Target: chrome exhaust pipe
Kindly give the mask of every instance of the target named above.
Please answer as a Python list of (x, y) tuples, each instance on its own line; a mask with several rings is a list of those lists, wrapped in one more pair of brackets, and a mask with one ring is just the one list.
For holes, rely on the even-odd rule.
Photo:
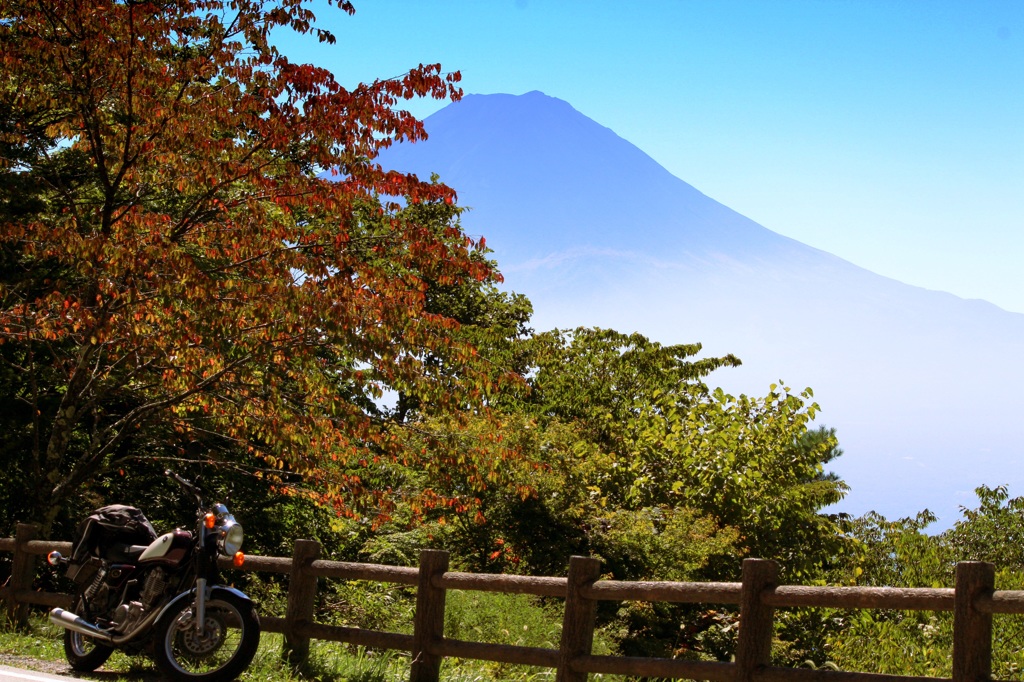
[(49, 612), (49, 620), (56, 625), (93, 638), (105, 644), (114, 644), (114, 638), (111, 634), (100, 629), (96, 626), (73, 613), (60, 608), (55, 608)]

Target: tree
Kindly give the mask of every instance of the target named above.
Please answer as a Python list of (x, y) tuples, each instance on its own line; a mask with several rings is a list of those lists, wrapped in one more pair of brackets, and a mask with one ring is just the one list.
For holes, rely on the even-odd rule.
[[(824, 469), (840, 453), (833, 430), (811, 427), (818, 405), (784, 387), (773, 386), (764, 398), (734, 397), (711, 389), (703, 382), (710, 372), (739, 364), (734, 356), (699, 358), (700, 344), (662, 346), (639, 334), (624, 334), (613, 330), (583, 328), (535, 334), (519, 341), (519, 361), (525, 362), (526, 391), (502, 391), (491, 403), (502, 426), (475, 421), (451, 437), (450, 452), (490, 446), (496, 457), (505, 452), (516, 453), (519, 466), (503, 472), (511, 482), (474, 493), (476, 515), (453, 516), (438, 509), (424, 515), (438, 523), (429, 529), (435, 543), (452, 548), (464, 568), (552, 575), (564, 572), (571, 554), (600, 556), (605, 574), (621, 580), (737, 580), (742, 556), (779, 559), (789, 580), (816, 581), (847, 546), (838, 517), (821, 511), (844, 495), (846, 485)], [(680, 655), (728, 660), (734, 641), (730, 631), (738, 615), (725, 610), (629, 603), (602, 615), (618, 620), (622, 652), (639, 655)], [(468, 489), (456, 467), (449, 477), (426, 476), (422, 484), (449, 491)], [(790, 636), (793, 652), (809, 649), (802, 632)]]
[[(639, 334), (624, 334), (609, 329), (581, 329), (535, 334), (520, 340), (509, 354), (527, 380), (523, 390), (506, 390), (493, 396), (491, 404), (499, 422), (476, 421), (457, 430), (431, 423), (433, 438), (447, 437), (444, 450), (471, 460), (476, 449), (491, 450), (484, 460), (512, 457), (519, 467), (508, 467), (501, 473), (511, 484), (484, 491), (474, 488), (485, 523), (464, 522), (465, 550), (482, 559), (474, 568), (485, 568), (496, 539), (503, 539), (501, 556), (516, 554), (526, 570), (543, 574), (564, 570), (569, 554), (597, 552), (609, 560), (608, 570), (621, 579), (653, 579), (664, 562), (652, 548), (649, 558), (612, 546), (630, 535), (621, 529), (647, 527), (656, 535), (683, 518), (711, 520), (709, 535), (722, 532), (712, 544), (693, 537), (693, 541), (718, 548), (697, 561), (679, 559), (675, 565), (693, 567), (689, 577), (735, 578), (735, 554), (779, 559), (791, 578), (817, 576), (846, 545), (836, 516), (820, 512), (842, 498), (847, 486), (823, 468), (840, 454), (833, 429), (810, 427), (818, 406), (787, 388), (773, 385), (765, 398), (734, 397), (708, 387), (703, 380), (713, 370), (739, 364), (734, 356), (699, 358), (700, 344), (663, 346)], [(419, 483), (450, 495), (473, 488), (457, 466)]]
[(956, 561), (991, 561), (1001, 569), (1024, 567), (1024, 497), (1010, 497), (1007, 486), (990, 487), (982, 485), (974, 490), (980, 505), (976, 508), (961, 507), (962, 518), (942, 535), (944, 544), (948, 545)]
[(577, 461), (573, 471), (585, 477), (578, 487), (587, 490), (602, 508), (632, 510), (656, 507), (690, 508), (713, 517), (720, 526), (739, 529), (742, 554), (779, 559), (790, 572), (808, 572), (830, 552), (840, 534), (832, 518), (817, 512), (840, 499), (847, 488), (839, 479), (824, 474), (824, 465), (839, 455), (833, 430), (809, 428), (818, 408), (808, 391), (798, 396), (787, 388), (773, 385), (765, 398), (735, 397), (709, 388), (702, 380), (713, 370), (740, 364), (736, 357), (694, 359), (701, 345), (662, 346), (638, 334), (627, 335), (609, 330), (579, 329), (570, 334), (558, 333), (536, 337), (536, 368), (533, 378), (532, 413), (540, 424), (570, 426), (577, 442), (564, 456)]
[(445, 186), (383, 169), (374, 160), (381, 149), (397, 141), (424, 138), (421, 122), (395, 106), (403, 99), (421, 96), (458, 99), (458, 74), (423, 64), (401, 77), (345, 89), (324, 69), (291, 62), (268, 41), (272, 30), (289, 29), (334, 43), (333, 35), (316, 27), (307, 2), (272, 3), (261, 0), (0, 0), (0, 346), (6, 402), (19, 410), (7, 453), (26, 483), (33, 513), (49, 527), (63, 504), (100, 472), (116, 469), (125, 458), (140, 452), (178, 453), (194, 444), (215, 441), (301, 475), (341, 509), (359, 497), (381, 501), (383, 492), (365, 487), (357, 465), (372, 447), (377, 456), (413, 458), (376, 408), (386, 390), (414, 396), (423, 410), (456, 412), (473, 406), (471, 391), (486, 391), (494, 380), (453, 318), (427, 304), (428, 286), (491, 281), (496, 275), (455, 222), (426, 224), (402, 207), (449, 206), (456, 194)]
[[(990, 561), (996, 565), (995, 586), (997, 590), (1020, 590), (1024, 585), (1020, 541), (1023, 528), (1024, 497), (1011, 498), (1005, 486), (977, 488), (978, 508), (961, 507), (962, 517), (950, 528), (938, 534), (927, 534), (927, 527), (937, 519), (926, 509), (914, 517), (890, 521), (874, 512), (848, 522), (848, 531), (860, 547), (837, 581), (874, 586), (909, 587), (954, 587), (956, 564), (961, 561)], [(865, 611), (835, 612), (832, 631), (828, 633), (828, 650), (832, 661), (843, 668), (867, 672), (943, 676), (951, 675), (951, 654), (953, 643), (953, 616), (950, 612), (891, 611)], [(993, 678), (1007, 678), (1019, 674), (1024, 658), (1020, 645), (1024, 630), (1018, 616), (996, 615), (993, 620)]]

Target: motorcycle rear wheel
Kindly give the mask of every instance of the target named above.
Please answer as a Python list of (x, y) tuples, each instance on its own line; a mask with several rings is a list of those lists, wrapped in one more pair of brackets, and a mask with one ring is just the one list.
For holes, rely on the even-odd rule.
[[(113, 647), (97, 642), (89, 636), (65, 629), (63, 633), (63, 640), (65, 655), (72, 669), (78, 672), (92, 672), (104, 664), (113, 652)], [(80, 597), (75, 601), (73, 612), (88, 619), (88, 611), (85, 607), (84, 599)]]
[(163, 615), (156, 625), (154, 659), (161, 672), (170, 679), (182, 682), (228, 682), (242, 673), (254, 657), (260, 638), (259, 619), (253, 611), (251, 603), (228, 593), (206, 601), (203, 634), (197, 634), (192, 602), (187, 603)]

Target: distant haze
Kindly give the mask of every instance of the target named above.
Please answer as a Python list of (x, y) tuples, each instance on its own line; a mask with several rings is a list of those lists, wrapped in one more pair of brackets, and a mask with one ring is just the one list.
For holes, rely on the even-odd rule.
[(642, 333), (662, 343), (701, 342), (709, 355), (735, 353), (745, 362), (741, 368), (717, 371), (709, 381), (731, 392), (762, 395), (779, 379), (797, 391), (810, 385), (823, 409), (818, 422), (836, 427), (845, 455), (832, 466), (854, 489), (839, 509), (857, 514), (873, 509), (890, 517), (911, 515), (927, 507), (940, 515), (939, 528), (953, 523), (959, 504), (973, 505), (976, 485), (1011, 484), (1010, 494), (1024, 494), (1024, 428), (1020, 417), (1024, 404), (1024, 317), (984, 302), (908, 286), (772, 232), (710, 198), (674, 176), (633, 145), (560, 100), (533, 91), (524, 95), (472, 95), (426, 118), (429, 142), (392, 148), (382, 159), (384, 165), (428, 177), (433, 171), (458, 191), (460, 204), (473, 208), (462, 220), (468, 234), (485, 236), (511, 289), (525, 294), (535, 303), (535, 328), (601, 326)]

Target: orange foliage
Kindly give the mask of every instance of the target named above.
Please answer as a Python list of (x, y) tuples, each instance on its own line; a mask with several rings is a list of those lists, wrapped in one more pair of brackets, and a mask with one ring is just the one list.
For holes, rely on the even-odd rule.
[[(268, 467), (302, 473), (330, 503), (365, 496), (386, 500), (389, 490), (368, 490), (356, 469), (366, 466), (368, 449), (407, 460), (417, 458), (366, 407), (386, 389), (413, 393), (434, 410), (457, 412), (494, 388), (474, 349), (458, 338), (456, 321), (424, 308), (426, 282), (494, 281), (498, 277), (456, 226), (437, 229), (403, 218), (400, 202), (453, 208), (454, 190), (380, 167), (374, 159), (394, 141), (424, 139), (423, 124), (395, 105), (412, 97), (459, 99), (459, 73), (445, 73), (438, 64), (418, 65), (403, 76), (345, 88), (326, 69), (292, 62), (267, 41), (272, 30), (286, 28), (333, 43), (334, 37), (317, 27), (304, 0), (273, 4), (252, 0), (114, 1), (110, 0), (0, 0), (0, 111), (11, 111), (2, 142), (26, 153), (0, 170), (36, 176), (43, 207), (20, 215), (1, 214), (0, 241), (35, 278), (31, 287), (3, 280), (0, 344), (45, 347), (52, 394), (61, 396), (47, 411), (40, 399), (37, 458), (44, 473), (35, 495), (57, 505), (101, 466), (110, 466), (133, 430), (156, 423), (169, 424), (182, 441), (207, 430), (263, 456)], [(95, 435), (85, 444), (70, 437), (88, 423)], [(110, 405), (114, 395), (130, 395), (119, 412)]]

